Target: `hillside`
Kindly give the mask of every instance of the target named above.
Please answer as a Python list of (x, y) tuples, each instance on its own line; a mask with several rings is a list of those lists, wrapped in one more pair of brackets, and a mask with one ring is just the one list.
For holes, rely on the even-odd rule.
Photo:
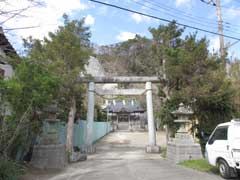
[(98, 47), (97, 51), (95, 51), (97, 57), (101, 63), (107, 73), (114, 75), (143, 75), (148, 76), (153, 75), (157, 75), (161, 74), (161, 69), (158, 67), (162, 67), (162, 60), (160, 59), (156, 60), (153, 55), (153, 49), (154, 45), (153, 41), (144, 37), (136, 36), (135, 39), (130, 40), (120, 43), (114, 45), (102, 46)]

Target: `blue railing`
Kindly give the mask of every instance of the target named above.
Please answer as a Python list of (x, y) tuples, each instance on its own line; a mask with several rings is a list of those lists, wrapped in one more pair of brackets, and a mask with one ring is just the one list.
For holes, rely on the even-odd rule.
[[(82, 120), (78, 123), (75, 123), (74, 126), (74, 146), (80, 147), (79, 148), (85, 144), (86, 134), (86, 121)], [(111, 131), (112, 131), (112, 127), (110, 122), (97, 122), (95, 121), (93, 125), (93, 140), (94, 142), (101, 138), (107, 134)], [(57, 130), (60, 143), (65, 144), (66, 144), (66, 139), (67, 127), (66, 123), (62, 122), (57, 122), (59, 123), (55, 123), (54, 127), (52, 126), (50, 127)], [(48, 123), (45, 123), (43, 127), (43, 135), (48, 132), (49, 127), (50, 128)]]

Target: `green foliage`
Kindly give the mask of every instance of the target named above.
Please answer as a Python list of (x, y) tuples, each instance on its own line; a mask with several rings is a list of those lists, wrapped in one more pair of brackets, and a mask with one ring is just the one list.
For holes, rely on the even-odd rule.
[(102, 111), (101, 107), (99, 105), (95, 105), (95, 108), (96, 112), (95, 110), (96, 114), (95, 112), (96, 117), (95, 115), (96, 119), (95, 117), (96, 121), (101, 121), (99, 122), (104, 121), (108, 120), (107, 119), (107, 113)]
[[(161, 109), (160, 113), (160, 119), (163, 124), (167, 124), (174, 131), (177, 129), (173, 121), (174, 119), (171, 112), (176, 109), (181, 102), (192, 107), (195, 113), (195, 117), (192, 118), (198, 121), (198, 125), (193, 127), (193, 130), (198, 129), (198, 132), (210, 133), (214, 129), (217, 124), (228, 121), (231, 119), (235, 111), (233, 100), (235, 95), (235, 92), (230, 81), (227, 78), (225, 73), (222, 68), (218, 57), (209, 54), (208, 49), (208, 41), (204, 38), (198, 39), (196, 34), (187, 35), (184, 39), (181, 36), (183, 32), (183, 29), (179, 29), (173, 21), (166, 26), (160, 26), (156, 29), (150, 29), (153, 39), (156, 43), (155, 51), (156, 58), (165, 59), (165, 74), (167, 78), (165, 85), (169, 97)], [(203, 140), (199, 135), (202, 145), (205, 146)], [(175, 43), (172, 44), (173, 39)]]
[[(177, 128), (176, 122), (175, 124), (174, 121), (176, 119), (171, 112), (172, 112), (178, 108), (178, 106), (183, 100), (181, 96), (176, 95), (176, 96), (171, 97), (171, 99), (166, 101), (163, 105), (158, 115), (161, 121), (161, 125), (168, 125), (168, 129), (169, 127), (172, 131), (172, 133), (176, 132)], [(173, 136), (173, 134), (170, 135)]]
[(159, 25), (158, 28), (151, 28), (150, 26), (149, 30), (152, 35), (154, 41), (159, 44), (163, 44), (166, 48), (167, 47), (171, 46), (171, 41), (174, 40), (178, 43), (179, 42), (181, 41), (180, 37), (184, 31), (184, 29), (183, 28), (179, 28), (176, 24), (176, 21), (172, 21), (167, 25)]
[[(185, 29), (180, 28), (177, 26), (175, 21), (170, 22), (167, 26), (163, 25), (159, 25), (158, 28), (149, 28), (150, 33), (152, 34), (152, 38), (153, 42), (151, 49), (153, 62), (151, 66), (155, 67), (155, 74), (157, 73), (160, 77), (164, 75), (165, 73), (165, 69), (163, 68), (169, 68), (167, 64), (165, 64), (167, 52), (169, 49), (176, 50), (177, 50), (177, 47), (181, 47), (182, 43), (182, 39), (180, 38), (184, 30)], [(174, 52), (175, 53), (178, 51)]]
[[(91, 34), (88, 27), (84, 26), (84, 19), (78, 20), (72, 20), (71, 22), (66, 14), (63, 16), (64, 22), (64, 26), (60, 26), (56, 32), (49, 32), (49, 38), (46, 38), (42, 41), (38, 40), (34, 40), (31, 38), (25, 41), (25, 47), (29, 57), (37, 60), (39, 63), (44, 64), (48, 71), (55, 75), (61, 79), (61, 85), (58, 91), (58, 100), (61, 107), (62, 112), (60, 116), (64, 119), (66, 119), (73, 98), (76, 99), (79, 108), (83, 108), (83, 101), (85, 94), (85, 86), (77, 83), (77, 78), (80, 73), (84, 73), (84, 67), (88, 62), (89, 56), (91, 55), (92, 51), (90, 47), (90, 39)], [(81, 110), (80, 112), (86, 112)]]
[(0, 180), (18, 180), (20, 179), (20, 175), (22, 175), (24, 171), (23, 167), (17, 163), (13, 161), (9, 160), (0, 160)]
[(235, 96), (234, 100), (237, 111), (235, 115), (236, 117), (240, 117), (240, 89), (239, 91), (240, 87), (240, 62), (239, 60), (231, 64), (230, 75), (230, 79), (233, 85), (233, 87), (236, 93)]
[(40, 128), (40, 124), (38, 112), (55, 97), (55, 93), (59, 86), (60, 81), (59, 78), (51, 74), (43, 67), (30, 59), (26, 58), (27, 59), (22, 59), (21, 63), (16, 66), (14, 76), (7, 80), (0, 79), (1, 106), (0, 117), (0, 131), (2, 135), (0, 138), (0, 154), (4, 154), (10, 156), (17, 146), (26, 143), (30, 135), (38, 132)]
[(56, 76), (52, 75), (40, 65), (34, 62), (29, 59), (23, 59), (21, 63), (16, 68), (14, 77), (8, 80), (3, 82), (5, 85), (2, 93), (9, 103), (13, 104), (12, 108), (13, 108), (14, 112), (19, 113), (25, 112), (30, 103), (35, 109), (43, 107), (41, 106), (53, 98), (55, 90), (57, 89), (60, 82), (60, 79)]
[[(43, 41), (30, 39), (25, 41), (25, 46), (28, 53), (28, 57), (35, 59), (40, 63), (44, 65), (49, 72), (61, 80), (60, 88), (55, 92), (57, 96), (55, 98), (61, 109), (59, 117), (63, 120), (67, 120), (68, 122), (66, 149), (67, 151), (72, 152), (73, 150), (72, 143), (73, 145), (73, 139), (67, 137), (72, 137), (73, 131), (73, 125), (76, 113), (80, 114), (82, 119), (83, 115), (79, 113), (85, 113), (83, 108), (83, 104), (85, 93), (85, 86), (78, 83), (78, 78), (80, 74), (84, 74), (85, 67), (92, 52), (90, 45), (90, 38), (91, 34), (88, 27), (84, 26), (84, 19), (78, 20), (74, 20), (70, 21), (67, 15), (65, 13), (63, 16), (64, 22), (64, 26), (59, 26), (55, 33), (50, 32), (47, 39), (45, 37)], [(83, 109), (76, 109), (81, 108)]]

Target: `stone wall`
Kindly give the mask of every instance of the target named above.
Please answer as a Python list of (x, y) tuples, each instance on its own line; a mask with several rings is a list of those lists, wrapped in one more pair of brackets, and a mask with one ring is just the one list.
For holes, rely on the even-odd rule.
[(34, 147), (33, 154), (31, 162), (32, 166), (36, 168), (43, 169), (62, 169), (66, 166), (67, 162), (67, 155), (65, 151), (65, 145), (61, 144), (56, 144), (58, 145), (35, 145)]
[(168, 159), (176, 163), (178, 163), (182, 161), (188, 160), (192, 160), (201, 159), (202, 157), (201, 149), (199, 144), (194, 143), (186, 144), (180, 144), (173, 142), (168, 142), (167, 147), (167, 159)]

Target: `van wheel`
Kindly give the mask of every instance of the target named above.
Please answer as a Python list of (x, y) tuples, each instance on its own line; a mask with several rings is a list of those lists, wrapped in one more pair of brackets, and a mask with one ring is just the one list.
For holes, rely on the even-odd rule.
[(226, 179), (230, 178), (230, 173), (231, 175), (230, 168), (225, 160), (220, 159), (218, 162), (218, 166), (219, 172), (222, 177)]

